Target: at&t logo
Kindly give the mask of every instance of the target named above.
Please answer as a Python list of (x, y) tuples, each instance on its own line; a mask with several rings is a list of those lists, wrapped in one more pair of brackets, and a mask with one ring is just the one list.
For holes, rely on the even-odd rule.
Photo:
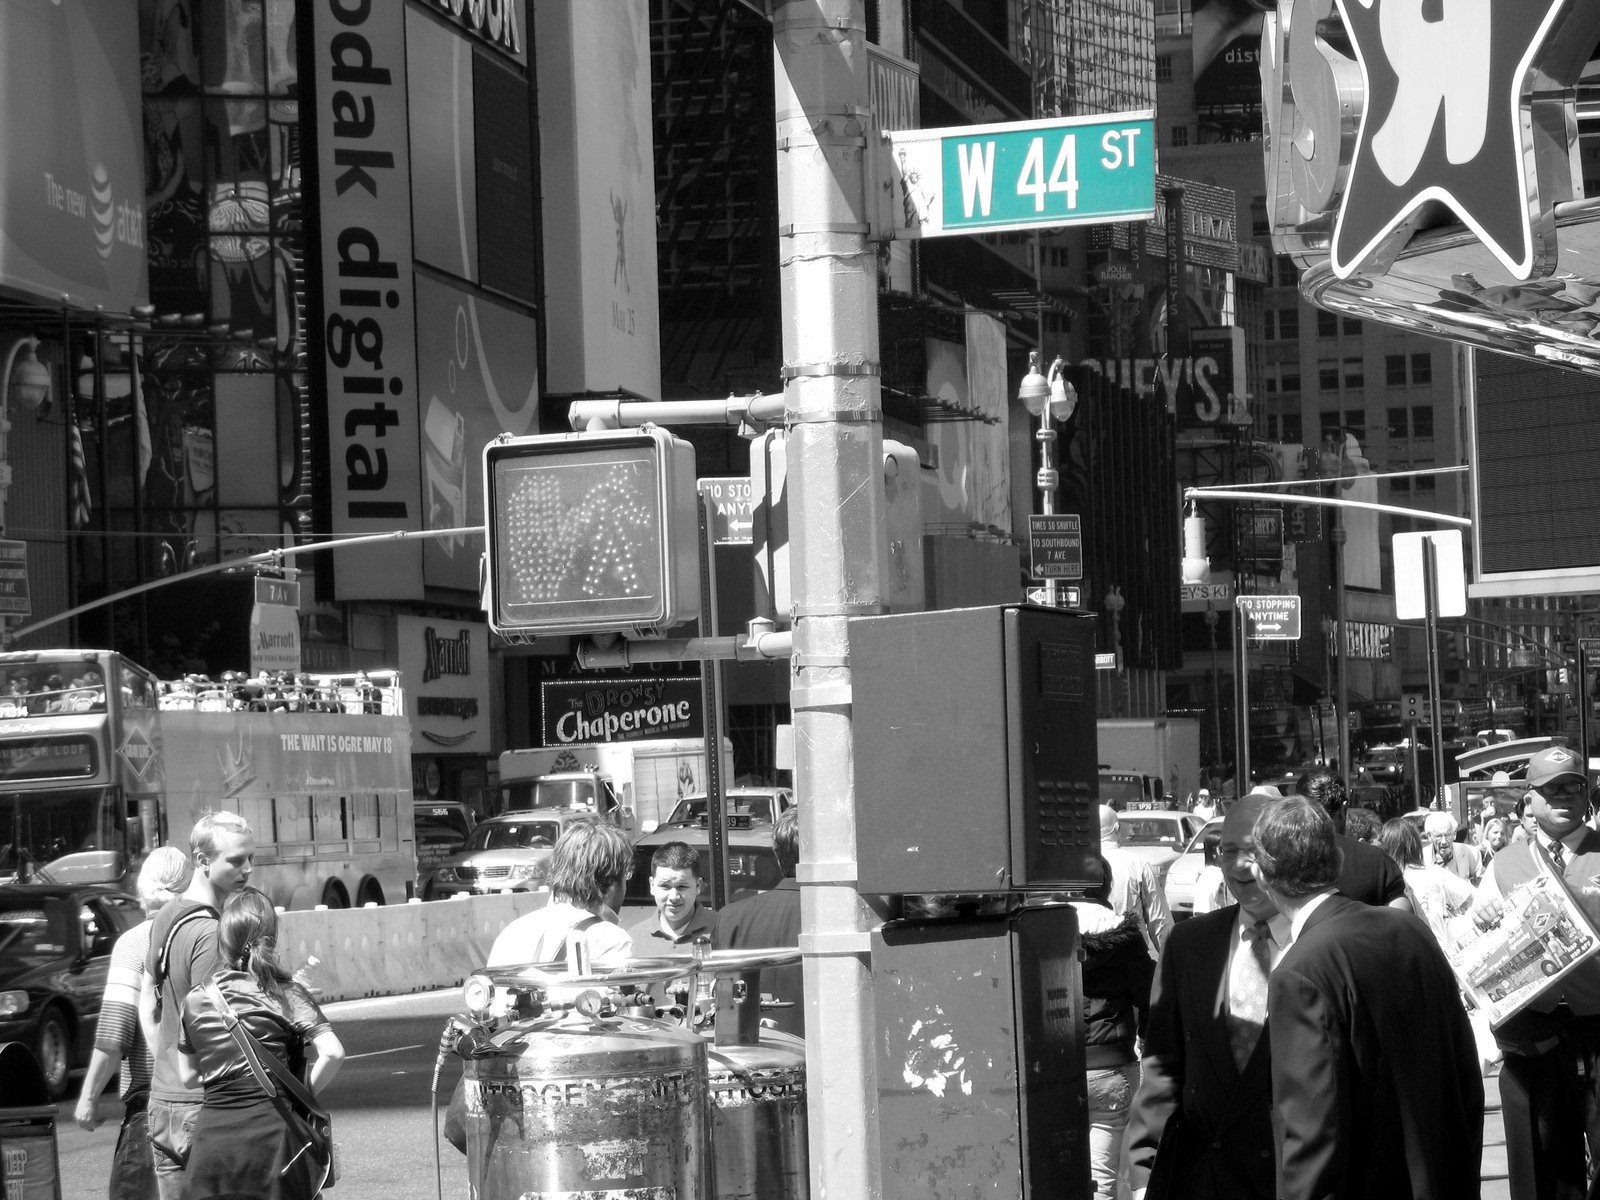
[(44, 172), (45, 200), (49, 207), (71, 218), (92, 223), (98, 256), (108, 261), (119, 243), (142, 252), (145, 246), (145, 215), (142, 203), (117, 202), (110, 174), (103, 163), (95, 163), (91, 175), (91, 186), (87, 193), (65, 184), (49, 172)]

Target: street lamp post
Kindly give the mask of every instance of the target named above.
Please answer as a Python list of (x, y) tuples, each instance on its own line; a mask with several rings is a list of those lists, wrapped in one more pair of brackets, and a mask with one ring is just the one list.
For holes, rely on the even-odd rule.
[(1347, 597), (1344, 585), (1344, 564), (1346, 535), (1340, 510), (1335, 508), (1331, 538), (1333, 549), (1333, 578), (1336, 606), (1336, 712), (1340, 777), (1347, 792), (1350, 784), (1350, 734), (1348, 704), (1348, 674)]
[(1204, 619), (1208, 633), (1210, 653), (1211, 705), (1213, 716), (1214, 731), (1215, 763), (1220, 765), (1223, 761), (1222, 720), (1221, 715), (1221, 700), (1217, 659), (1217, 631), (1219, 616), (1214, 606), (1208, 602), (1204, 615)]
[[(1063, 377), (1064, 361), (1059, 355), (1050, 364), (1048, 376), (1040, 373), (1040, 351), (1029, 351), (1029, 369), (1019, 386), (1018, 397), (1030, 414), (1039, 418), (1039, 425), (1034, 437), (1040, 445), (1040, 466), (1035, 478), (1040, 495), (1040, 514), (1054, 515), (1056, 495), (1060, 479), (1055, 460), (1055, 448), (1059, 437), (1052, 420), (1066, 421), (1073, 414), (1077, 400), (1075, 387)], [(1045, 581), (1046, 603), (1053, 607), (1059, 604), (1058, 583), (1053, 577)]]

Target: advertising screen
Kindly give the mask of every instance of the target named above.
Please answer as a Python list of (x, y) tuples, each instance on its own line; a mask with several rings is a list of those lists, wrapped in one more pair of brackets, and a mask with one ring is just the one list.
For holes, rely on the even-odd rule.
[(142, 109), (140, 96), (138, 6), (125, 0), (75, 0), (70, 4), (0, 0), (0, 285), (60, 306), (123, 312), (148, 302)]

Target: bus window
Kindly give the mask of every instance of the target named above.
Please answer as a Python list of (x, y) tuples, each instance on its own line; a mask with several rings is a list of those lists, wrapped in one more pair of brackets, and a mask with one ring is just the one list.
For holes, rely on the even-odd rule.
[(276, 831), (272, 799), (268, 797), (241, 795), (237, 800), (239, 812), (251, 829), (258, 847), (271, 845), (280, 840)]
[(275, 798), (274, 809), (276, 832), (276, 840), (281, 847), (291, 843), (309, 843), (313, 841), (310, 797), (290, 796)]
[(320, 843), (347, 841), (349, 836), (346, 826), (344, 814), (344, 798), (337, 796), (328, 796), (324, 795), (315, 797), (316, 840)]
[(125, 709), (153, 710), (158, 708), (158, 696), (155, 681), (143, 673), (125, 666), (121, 672), (121, 700)]
[(378, 806), (376, 794), (358, 794), (348, 798), (351, 815), (352, 838), (358, 840), (374, 840), (380, 838), (380, 827)]
[(81, 872), (106, 866), (106, 856), (124, 854), (124, 831), (110, 792), (98, 788), (34, 793), (9, 793), (0, 795), (0, 876), (40, 877), (40, 882), (73, 882), (83, 878), (103, 878), (103, 875), (85, 875)]

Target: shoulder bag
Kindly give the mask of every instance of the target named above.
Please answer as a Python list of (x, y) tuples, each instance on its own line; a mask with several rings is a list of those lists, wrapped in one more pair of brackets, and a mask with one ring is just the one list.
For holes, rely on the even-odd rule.
[(299, 1171), (311, 1184), (309, 1196), (336, 1183), (331, 1116), (315, 1099), (308, 1088), (244, 1026), (216, 983), (206, 984), (206, 996), (218, 1010), (261, 1088), (269, 1097), (285, 1123), (288, 1134), (289, 1160), (280, 1171), (280, 1177)]

